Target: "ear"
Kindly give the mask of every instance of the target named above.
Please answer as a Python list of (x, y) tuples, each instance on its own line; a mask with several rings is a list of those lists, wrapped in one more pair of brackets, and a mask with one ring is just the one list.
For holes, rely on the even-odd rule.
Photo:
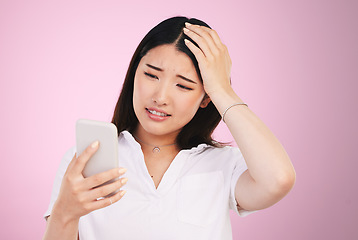
[(211, 100), (210, 98), (206, 93), (200, 105), (201, 108), (206, 108), (208, 104), (209, 104)]

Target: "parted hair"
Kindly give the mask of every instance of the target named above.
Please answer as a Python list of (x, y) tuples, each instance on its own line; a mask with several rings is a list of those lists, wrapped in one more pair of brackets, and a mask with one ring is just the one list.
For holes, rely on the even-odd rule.
[[(117, 127), (119, 133), (124, 130), (126, 130), (132, 133), (136, 128), (138, 124), (138, 120), (135, 114), (133, 106), (133, 100), (134, 78), (139, 63), (142, 57), (146, 55), (148, 51), (158, 46), (168, 44), (172, 44), (180, 51), (188, 55), (192, 61), (194, 65), (200, 80), (202, 79), (198, 63), (194, 55), (186, 45), (183, 39), (187, 39), (198, 47), (198, 45), (190, 38), (182, 33), (186, 22), (211, 28), (203, 21), (193, 18), (188, 18), (179, 16), (164, 20), (148, 32), (137, 47), (130, 62), (124, 81), (121, 92), (114, 111), (112, 121)], [(217, 147), (222, 145), (212, 139), (212, 133), (217, 126), (221, 119), (220, 113), (211, 101), (204, 109), (200, 107), (190, 122), (183, 127), (176, 138), (176, 143), (180, 149), (189, 149), (197, 146), (202, 143)]]

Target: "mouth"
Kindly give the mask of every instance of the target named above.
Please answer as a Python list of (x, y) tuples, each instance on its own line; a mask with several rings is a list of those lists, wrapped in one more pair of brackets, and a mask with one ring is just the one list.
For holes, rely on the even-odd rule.
[(146, 110), (147, 111), (152, 114), (160, 117), (168, 117), (172, 115), (166, 113), (162, 111), (151, 109), (145, 108)]

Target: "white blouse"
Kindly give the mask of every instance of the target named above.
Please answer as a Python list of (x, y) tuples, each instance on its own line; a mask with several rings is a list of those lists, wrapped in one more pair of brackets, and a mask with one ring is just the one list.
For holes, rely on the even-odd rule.
[[(221, 240), (232, 239), (232, 232), (229, 212), (230, 208), (237, 212), (243, 217), (251, 212), (243, 210), (237, 211), (235, 196), (235, 186), (239, 177), (248, 168), (239, 149), (227, 146), (222, 148), (216, 148), (205, 144), (201, 144), (189, 150), (181, 150), (174, 159), (164, 175), (157, 189), (147, 169), (140, 146), (129, 132), (124, 131), (120, 133), (118, 144), (119, 150), (119, 166), (127, 168), (127, 172), (123, 176), (128, 178), (127, 184), (123, 187), (127, 192), (121, 200), (105, 208), (94, 211), (80, 218), (79, 225), (80, 240), (116, 239), (135, 240), (152, 239), (159, 240), (163, 239), (180, 240), (220, 239)], [(54, 183), (49, 207), (44, 216), (49, 216), (59, 193), (62, 179), (68, 165), (77, 150), (73, 146), (64, 156), (58, 169)]]

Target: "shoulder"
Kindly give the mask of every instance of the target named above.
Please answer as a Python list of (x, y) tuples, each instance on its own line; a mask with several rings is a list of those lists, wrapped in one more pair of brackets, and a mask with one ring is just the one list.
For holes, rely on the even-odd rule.
[(207, 145), (202, 148), (202, 151), (198, 151), (198, 155), (202, 155), (219, 156), (223, 158), (224, 157), (241, 157), (242, 155), (242, 154), (239, 148), (230, 146), (216, 147), (215, 147)]
[(76, 153), (76, 146), (73, 146), (67, 150), (63, 156), (56, 174), (62, 181), (62, 177), (66, 171), (69, 164), (73, 158)]
[(63, 157), (63, 158), (67, 158), (65, 159), (69, 158), (72, 159), (77, 150), (76, 151), (76, 146), (73, 146), (69, 148), (65, 153)]
[(207, 163), (212, 162), (216, 164), (222, 164), (226, 165), (228, 164), (232, 166), (242, 163), (244, 160), (243, 156), (239, 148), (230, 146), (219, 147), (215, 147), (204, 144), (202, 144), (195, 148), (190, 150), (191, 152), (191, 159), (203, 160)]

